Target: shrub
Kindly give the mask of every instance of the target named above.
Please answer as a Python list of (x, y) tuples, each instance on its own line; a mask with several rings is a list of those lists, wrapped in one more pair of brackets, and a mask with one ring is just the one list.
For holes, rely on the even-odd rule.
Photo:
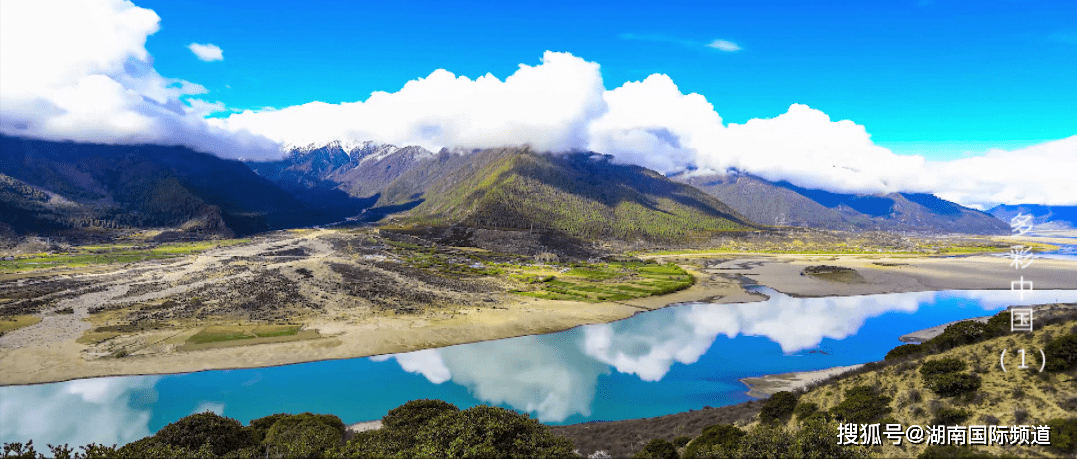
[(258, 444), (262, 444), (270, 428), (279, 420), (291, 416), (290, 414), (284, 413), (277, 413), (250, 421), (249, 428), (253, 443)]
[(196, 451), (204, 445), (208, 445), (211, 454), (219, 456), (234, 450), (253, 445), (249, 430), (245, 429), (237, 420), (220, 416), (213, 413), (207, 412), (189, 415), (160, 429), (152, 438), (159, 443)]
[(416, 430), (427, 422), (444, 414), (459, 412), (459, 408), (445, 401), (433, 399), (423, 399), (410, 401), (389, 411), (382, 419), (384, 427), (396, 430)]
[(683, 447), (689, 443), (693, 438), (686, 436), (680, 436), (675, 438), (671, 443), (678, 448)]
[(466, 410), (441, 415), (425, 423), (415, 434), (415, 445), (411, 450), (404, 452), (405, 456), (476, 458), (541, 457), (553, 457), (576, 458), (572, 442), (552, 434), (548, 427), (524, 415), (503, 408), (480, 405)]
[(990, 318), (986, 324), (988, 331), (992, 337), (998, 337), (1010, 333), (1011, 329), (1011, 313), (1008, 311), (1002, 311)]
[(1052, 447), (1065, 453), (1077, 453), (1077, 417), (1065, 419), (1052, 419), (1047, 424), (1051, 429), (1051, 445)]
[(759, 415), (759, 419), (764, 422), (772, 422), (787, 421), (793, 412), (797, 402), (797, 396), (787, 391), (781, 391), (774, 394), (764, 402)]
[(921, 454), (916, 457), (919, 459), (948, 459), (952, 458), (971, 459), (987, 459), (997, 457), (991, 454), (980, 452), (970, 447), (962, 447), (951, 445), (929, 445)]
[(946, 397), (950, 397), (970, 393), (979, 389), (981, 385), (981, 380), (979, 376), (961, 373), (948, 373), (944, 374), (934, 375), (923, 378), (925, 386), (939, 395)]
[(923, 352), (922, 345), (918, 344), (903, 344), (892, 349), (885, 355), (884, 360), (894, 360), (913, 355), (919, 354)]
[(804, 421), (813, 415), (819, 413), (818, 408), (818, 404), (813, 402), (801, 402), (796, 405), (793, 413), (799, 421)]
[(801, 429), (793, 436), (792, 457), (811, 458), (824, 458), (847, 459), (866, 458), (870, 456), (870, 450), (864, 446), (856, 446), (840, 445), (834, 440), (838, 437), (836, 424), (828, 423), (821, 419), (813, 418), (803, 423)]
[(945, 358), (942, 359), (927, 361), (922, 364), (920, 370), (921, 375), (927, 376), (964, 371), (967, 366), (965, 362), (956, 358)]
[(273, 456), (294, 457), (303, 458), (321, 455), (327, 449), (340, 446), (345, 432), (345, 427), (343, 423), (337, 416), (304, 413), (296, 415), (288, 416), (278, 420), (269, 428), (264, 440), (268, 450)]
[(1045, 371), (1056, 372), (1066, 371), (1077, 368), (1077, 334), (1066, 334), (1058, 337), (1049, 342), (1044, 348), (1044, 352), (1047, 358), (1045, 366)]
[(793, 448), (794, 438), (784, 428), (774, 425), (763, 424), (748, 432), (741, 440), (737, 456), (755, 458), (790, 457)]
[(941, 334), (931, 339), (926, 343), (940, 351), (951, 349), (958, 346), (977, 343), (993, 336), (988, 324), (972, 320), (966, 320), (948, 326)]
[(737, 449), (740, 439), (746, 435), (744, 431), (733, 425), (727, 424), (720, 424), (718, 425), (713, 425), (703, 429), (701, 435), (688, 444), (684, 455), (685, 459), (699, 457), (703, 453), (723, 451), (732, 451)]
[(938, 410), (935, 414), (935, 416), (931, 422), (932, 425), (958, 425), (966, 421), (971, 414), (967, 411), (960, 409), (948, 407), (945, 407)]
[(845, 399), (836, 406), (831, 409), (830, 414), (835, 419), (858, 423), (871, 423), (891, 412), (889, 405), (891, 397), (880, 395), (877, 390), (869, 386), (857, 386), (845, 391)]
[(195, 450), (179, 446), (171, 445), (160, 441), (152, 437), (146, 437), (137, 441), (130, 443), (119, 448), (114, 456), (125, 458), (154, 459), (189, 458), (211, 458), (218, 456), (213, 454), (208, 444), (204, 444)]
[(653, 439), (645, 445), (643, 449), (634, 455), (633, 458), (640, 459), (679, 459), (676, 447), (671, 443), (662, 439)]

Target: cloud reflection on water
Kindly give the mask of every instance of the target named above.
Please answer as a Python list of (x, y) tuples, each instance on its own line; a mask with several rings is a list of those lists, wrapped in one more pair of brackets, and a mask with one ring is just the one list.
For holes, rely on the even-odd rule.
[(158, 398), (154, 386), (159, 377), (112, 377), (70, 381), (63, 383), (4, 387), (0, 389), (0, 442), (22, 442), (33, 439), (39, 450), (44, 450), (47, 443), (58, 444), (84, 445), (92, 442), (108, 444), (124, 444), (151, 434), (148, 427), (151, 416), (151, 408)]
[(660, 381), (675, 363), (692, 364), (708, 351), (719, 334), (732, 338), (741, 335), (766, 337), (779, 345), (784, 353), (791, 354), (818, 346), (824, 338), (839, 340), (856, 334), (867, 319), (892, 312), (915, 313), (922, 304), (936, 302), (941, 296), (966, 298), (988, 312), (1017, 303), (1031, 304), (1064, 300), (1073, 301), (1076, 291), (1047, 291), (1027, 292), (1024, 301), (1001, 291), (927, 292), (820, 298), (795, 298), (764, 288), (770, 299), (762, 302), (734, 304), (693, 303), (646, 313), (618, 322), (585, 326), (561, 333), (463, 345), (380, 357), (379, 362), (393, 358), (407, 371), (425, 375), (430, 382), (441, 383), (449, 380), (468, 388), (476, 398), (488, 403), (506, 404), (516, 409), (534, 413), (544, 422), (560, 422), (575, 414), (589, 416), (599, 375), (608, 373), (611, 367), (620, 373), (637, 375), (643, 381)]

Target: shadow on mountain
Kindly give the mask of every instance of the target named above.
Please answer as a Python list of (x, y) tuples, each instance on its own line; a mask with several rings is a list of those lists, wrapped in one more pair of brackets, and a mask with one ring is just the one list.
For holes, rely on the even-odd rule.
[(893, 199), (885, 197), (833, 193), (823, 190), (802, 188), (785, 181), (780, 181), (773, 184), (794, 191), (828, 208), (835, 208), (843, 205), (863, 214), (873, 217), (880, 217), (888, 215), (892, 212), (895, 203)]
[(44, 197), (36, 201), (26, 198), (27, 193), (7, 193), (2, 196), (4, 205), (19, 215), (19, 231), (42, 234), (55, 231), (57, 225), (70, 230), (180, 227), (203, 234), (244, 235), (280, 228), (302, 226), (332, 221), (336, 214), (325, 211), (330, 207), (311, 208), (252, 171), (241, 162), (194, 151), (184, 147), (148, 145), (112, 145), (59, 142), (0, 136), (0, 173), (9, 178), (8, 190), (15, 188), (41, 193)]

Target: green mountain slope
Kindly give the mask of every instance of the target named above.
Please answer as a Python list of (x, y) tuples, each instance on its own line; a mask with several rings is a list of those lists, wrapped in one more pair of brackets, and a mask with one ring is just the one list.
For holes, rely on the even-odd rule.
[(551, 230), (586, 239), (609, 238), (625, 240), (679, 240), (716, 231), (748, 229), (754, 224), (718, 200), (690, 186), (671, 181), (658, 173), (641, 167), (612, 164), (609, 156), (586, 153), (562, 154), (539, 154), (524, 148), (502, 148), (477, 151), (464, 155), (443, 152), (429, 162), (406, 173), (383, 193), (379, 206), (403, 206), (409, 203), (419, 204), (402, 215), (405, 222), (429, 225), (461, 224), (470, 226), (513, 229), (538, 229)]

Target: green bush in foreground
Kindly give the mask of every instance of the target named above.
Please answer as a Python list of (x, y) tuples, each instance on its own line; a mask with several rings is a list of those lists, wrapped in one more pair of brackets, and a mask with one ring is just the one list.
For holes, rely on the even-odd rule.
[(1077, 334), (1071, 334), (1062, 335), (1052, 340), (1045, 346), (1044, 350), (1047, 360), (1045, 367), (1045, 371), (1055, 372), (1059, 372), (1071, 370), (1077, 368)]
[(345, 434), (345, 424), (335, 415), (318, 415), (310, 413), (304, 413), (297, 415), (287, 416), (276, 421), (267, 432), (264, 442), (267, 447), (268, 454), (275, 457), (290, 457), (302, 458), (319, 456), (328, 449), (339, 447)]
[(1077, 453), (1077, 417), (1065, 419), (1052, 419), (1047, 424), (1051, 429), (1051, 443), (1052, 447), (1064, 453)]
[(932, 425), (948, 425), (946, 426), (958, 425), (967, 420), (970, 415), (968, 411), (956, 408), (945, 407), (938, 410), (930, 423)]
[(780, 391), (772, 395), (764, 403), (759, 414), (759, 419), (763, 422), (781, 422), (788, 421), (796, 406), (798, 398), (793, 393), (786, 391)]
[(634, 459), (679, 459), (676, 447), (671, 443), (662, 439), (653, 439), (640, 451), (633, 456)]
[(963, 371), (967, 366), (965, 362), (956, 358), (946, 358), (928, 361), (927, 361), (922, 364), (919, 371), (922, 376), (930, 376)]
[(918, 344), (903, 344), (892, 349), (885, 355), (884, 360), (892, 360), (919, 354), (924, 352), (922, 345)]
[(980, 376), (962, 373), (947, 373), (945, 374), (935, 375), (924, 377), (924, 386), (941, 396), (948, 397), (952, 397), (971, 393), (977, 390), (981, 387), (982, 382)]
[(966, 459), (990, 459), (998, 457), (988, 453), (980, 452), (971, 447), (966, 446), (944, 445), (930, 445), (922, 452), (917, 457), (917, 459), (951, 459), (955, 458)]
[(688, 444), (684, 456), (686, 459), (702, 457), (712, 457), (723, 451), (730, 452), (737, 449), (740, 439), (747, 433), (733, 425), (722, 424), (720, 425), (713, 425), (703, 429), (702, 433)]
[(891, 412), (889, 405), (891, 397), (880, 395), (877, 390), (869, 386), (856, 386), (845, 391), (845, 398), (836, 406), (830, 409), (830, 416), (836, 420), (857, 423), (871, 423), (876, 421)]
[(231, 451), (254, 445), (249, 430), (243, 427), (239, 421), (209, 412), (204, 412), (187, 416), (162, 428), (152, 437), (153, 441), (147, 441), (144, 445), (148, 448), (156, 444), (167, 445), (192, 451), (199, 451), (205, 444), (213, 455), (219, 456)]
[(810, 419), (824, 419), (825, 417), (824, 413), (820, 412), (818, 408), (818, 404), (814, 402), (801, 402), (796, 405), (793, 414), (799, 422), (804, 422)]

